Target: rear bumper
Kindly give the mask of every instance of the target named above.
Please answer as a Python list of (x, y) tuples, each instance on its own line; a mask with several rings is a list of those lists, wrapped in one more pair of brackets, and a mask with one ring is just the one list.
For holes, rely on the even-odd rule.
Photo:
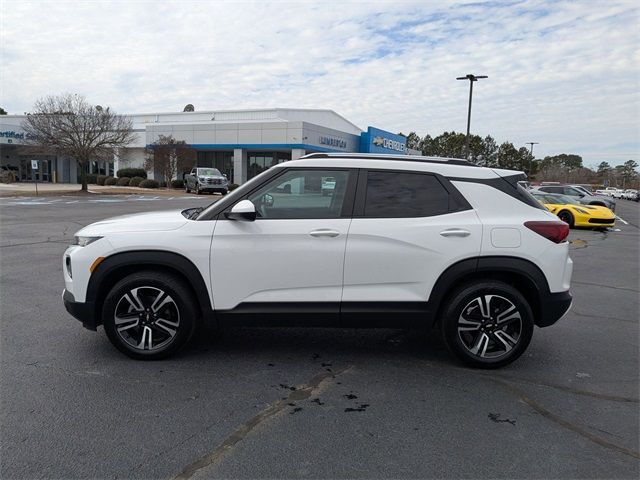
[(554, 324), (568, 313), (572, 304), (572, 296), (569, 291), (564, 292), (546, 294), (541, 303), (540, 315), (535, 324), (540, 327), (546, 327)]
[(94, 313), (95, 312), (93, 303), (89, 302), (81, 303), (83, 302), (76, 302), (73, 294), (65, 289), (62, 295), (63, 302), (66, 309), (72, 316), (82, 322), (83, 326), (88, 329), (96, 331), (98, 323)]

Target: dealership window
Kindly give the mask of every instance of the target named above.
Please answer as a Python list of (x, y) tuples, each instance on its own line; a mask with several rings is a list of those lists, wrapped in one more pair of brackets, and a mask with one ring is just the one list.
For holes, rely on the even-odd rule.
[(373, 171), (368, 171), (364, 217), (391, 218), (424, 217), (444, 214), (449, 211), (449, 193), (435, 176), (426, 174)]
[[(203, 167), (216, 168), (222, 173), (226, 175), (228, 179), (233, 179), (233, 152), (229, 151), (197, 151), (197, 162), (196, 166)], [(179, 171), (179, 177), (181, 174)]]
[(259, 218), (270, 219), (297, 219), (340, 218), (345, 196), (349, 174), (349, 171), (315, 170), (290, 170), (274, 179), (248, 197), (255, 205)]
[(266, 170), (272, 166), (285, 161), (291, 160), (291, 152), (248, 152), (247, 157), (248, 166), (247, 171), (247, 177), (250, 179)]

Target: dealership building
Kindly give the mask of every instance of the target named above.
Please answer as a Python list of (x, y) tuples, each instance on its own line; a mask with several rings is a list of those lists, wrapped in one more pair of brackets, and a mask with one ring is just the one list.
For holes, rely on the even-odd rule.
[[(146, 147), (155, 143), (161, 135), (184, 141), (197, 152), (197, 166), (217, 168), (235, 183), (240, 184), (272, 166), (314, 152), (343, 152), (413, 154), (420, 153), (406, 148), (406, 137), (369, 126), (365, 131), (332, 110), (271, 108), (250, 110), (131, 114), (136, 139), (126, 148), (121, 149), (110, 159), (97, 159), (88, 165), (88, 173), (112, 175), (120, 168), (143, 166)], [(2, 115), (0, 119), (0, 165), (10, 167), (22, 181), (36, 180), (43, 182), (74, 183), (78, 180), (76, 162), (71, 158), (59, 155), (40, 155), (34, 147), (30, 146), (22, 127), (25, 115)], [(38, 160), (39, 170), (31, 171), (32, 160)], [(150, 172), (149, 177), (160, 179), (159, 172)]]

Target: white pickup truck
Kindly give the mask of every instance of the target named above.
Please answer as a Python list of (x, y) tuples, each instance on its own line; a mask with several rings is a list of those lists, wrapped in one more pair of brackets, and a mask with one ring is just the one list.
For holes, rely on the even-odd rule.
[(613, 187), (607, 187), (604, 189), (596, 190), (596, 195), (605, 195), (611, 197), (621, 199), (619, 198), (623, 198), (624, 194), (624, 190)]

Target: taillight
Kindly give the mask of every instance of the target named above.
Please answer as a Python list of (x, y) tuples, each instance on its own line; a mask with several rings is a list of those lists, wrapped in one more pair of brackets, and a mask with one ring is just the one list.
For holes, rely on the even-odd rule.
[(524, 223), (527, 228), (555, 243), (561, 243), (566, 239), (569, 233), (569, 226), (565, 222), (559, 221), (529, 221)]

